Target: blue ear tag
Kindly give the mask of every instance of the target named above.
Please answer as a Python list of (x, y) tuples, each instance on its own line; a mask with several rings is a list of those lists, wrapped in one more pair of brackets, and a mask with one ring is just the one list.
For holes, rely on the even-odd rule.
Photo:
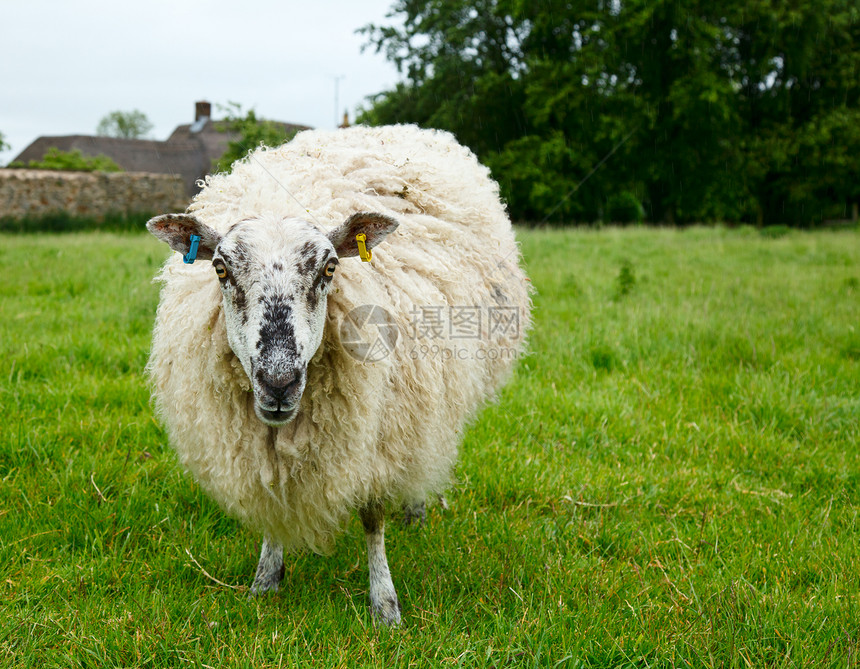
[(192, 264), (196, 259), (198, 249), (199, 241), (201, 240), (201, 236), (192, 234), (190, 237), (190, 248), (187, 254), (183, 255), (183, 262), (186, 264)]

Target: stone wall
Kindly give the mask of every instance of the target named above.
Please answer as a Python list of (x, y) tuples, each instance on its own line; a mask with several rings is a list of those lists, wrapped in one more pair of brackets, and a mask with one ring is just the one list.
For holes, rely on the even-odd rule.
[(137, 172), (103, 173), (71, 172), (22, 169), (0, 169), (0, 219), (36, 219), (61, 212), (73, 217), (100, 220), (109, 215), (156, 214), (183, 211), (189, 202), (182, 176)]

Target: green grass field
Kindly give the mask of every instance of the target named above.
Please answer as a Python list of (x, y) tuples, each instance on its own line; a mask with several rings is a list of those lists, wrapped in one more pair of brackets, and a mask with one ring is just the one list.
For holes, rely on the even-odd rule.
[(329, 558), (306, 554), (289, 558), (281, 593), (259, 601), (246, 598), (260, 540), (223, 515), (180, 470), (152, 414), (144, 371), (157, 292), (150, 280), (168, 251), (146, 235), (0, 236), (4, 280), (0, 286), (0, 583), (0, 667), (282, 667), (431, 666), (508, 667), (854, 667), (860, 652), (860, 457), (860, 235), (857, 231), (798, 233), (770, 239), (752, 230), (698, 229), (685, 230), (520, 231), (521, 246), (537, 293), (530, 353), (501, 397), (467, 433), (449, 513), (433, 507), (423, 530), (389, 525), (386, 545), (405, 620), (401, 629), (375, 629), (368, 613), (364, 540), (355, 518)]

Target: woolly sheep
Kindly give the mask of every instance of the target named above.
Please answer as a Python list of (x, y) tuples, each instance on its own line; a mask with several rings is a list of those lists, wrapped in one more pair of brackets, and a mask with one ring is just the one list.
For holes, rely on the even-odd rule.
[[(488, 170), (449, 134), (404, 125), (380, 128), (355, 127), (332, 132), (305, 131), (280, 148), (260, 148), (228, 173), (210, 176), (185, 213), (161, 215), (147, 222), (148, 229), (180, 254), (190, 254), (192, 234), (199, 238), (196, 264), (173, 253), (158, 276), (162, 284), (149, 365), (156, 407), (182, 464), (225, 511), (263, 534), (262, 550), (251, 593), (275, 592), (283, 575), (283, 549), (327, 552), (352, 510), (357, 510), (367, 536), (371, 613), (382, 624), (399, 624), (401, 611), (383, 548), (385, 507), (402, 504), (408, 519), (422, 519), (426, 496), (441, 493), (449, 482), (464, 425), (508, 377), (530, 322), (530, 297), (510, 223)], [(362, 234), (368, 251), (382, 242), (369, 262), (360, 262), (357, 236)]]

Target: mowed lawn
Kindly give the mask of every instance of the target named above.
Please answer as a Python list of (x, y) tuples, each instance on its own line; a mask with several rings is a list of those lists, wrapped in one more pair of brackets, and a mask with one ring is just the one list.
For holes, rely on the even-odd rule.
[(150, 281), (168, 251), (146, 235), (0, 236), (0, 588), (0, 667), (344, 667), (455, 666), (488, 667), (842, 667), (856, 665), (860, 651), (860, 456), (860, 235), (857, 231), (792, 233), (773, 239), (750, 229), (697, 228), (685, 231), (640, 229), (518, 231), (536, 294), (530, 349), (509, 386), (467, 433), (448, 513), (431, 508), (425, 528), (387, 527), (389, 561), (404, 610), (401, 629), (376, 629), (369, 616), (364, 539), (357, 518), (346, 529), (333, 556), (290, 556), (280, 594), (259, 600), (247, 599), (260, 539), (223, 515), (180, 470), (151, 411), (144, 370), (158, 289)]

